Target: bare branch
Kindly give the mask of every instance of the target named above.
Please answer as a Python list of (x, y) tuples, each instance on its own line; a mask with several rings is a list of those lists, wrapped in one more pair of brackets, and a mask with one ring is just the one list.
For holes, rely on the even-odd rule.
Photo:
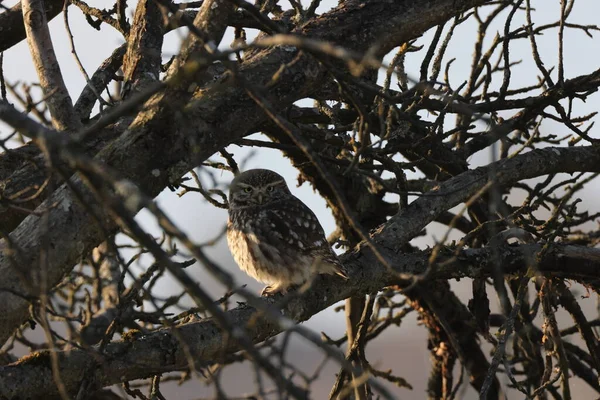
[[(187, 101), (188, 94), (177, 91), (164, 99), (161, 94), (149, 100), (127, 131), (97, 156), (132, 181), (137, 183), (148, 195), (155, 196), (170, 183), (223, 147), (246, 134), (252, 126), (256, 126), (266, 119), (257, 105), (245, 95), (243, 88), (220, 90), (230, 85), (226, 80), (206, 91), (198, 91), (196, 100), (187, 107), (188, 112), (184, 115), (172, 112)], [(353, 51), (367, 51), (376, 41), (381, 52), (391, 49), (398, 43), (417, 36), (427, 28), (448, 18), (456, 12), (481, 2), (438, 0), (420, 3), (419, 6), (388, 2), (382, 0), (364, 4), (357, 2), (347, 2), (320, 18), (319, 23), (309, 23), (301, 29), (305, 35), (343, 44), (361, 19), (369, 18), (382, 19), (381, 6), (387, 10), (381, 24), (370, 25), (359, 38), (347, 42)], [(104, 229), (100, 229), (87, 209), (78, 204), (68, 188), (62, 187), (40, 206), (49, 211), (49, 218), (57, 228), (45, 234), (48, 239), (57, 245), (48, 260), (50, 283), (56, 284), (81, 256), (104, 240), (105, 233), (115, 229), (114, 224), (106, 222)], [(297, 59), (290, 71), (323, 70), (315, 60), (308, 56), (277, 47), (264, 50), (246, 62), (240, 72), (250, 82), (269, 82), (281, 65)], [(278, 82), (269, 88), (278, 100), (273, 102), (279, 110), (285, 108), (319, 85), (324, 77), (323, 73), (309, 74), (300, 73), (300, 79)], [(0, 342), (4, 341), (25, 317), (26, 303), (7, 293), (11, 300), (0, 301), (0, 315), (5, 318), (0, 330)], [(12, 234), (24, 253), (31, 257), (26, 264), (34, 268), (38, 252), (34, 242), (42, 233), (38, 231), (35, 217), (29, 216)], [(8, 259), (4, 257), (0, 259), (0, 271), (9, 283), (18, 281)], [(70, 183), (86, 199), (85, 185), (77, 178)], [(54, 240), (51, 235), (60, 235), (62, 239)], [(177, 132), (179, 135), (165, 135), (165, 132)], [(148, 173), (148, 165), (152, 165), (153, 173)], [(219, 91), (220, 97), (210, 96)], [(423, 15), (427, 16), (427, 21), (422, 20)], [(423, 13), (427, 10), (440, 11)]]
[(53, 47), (47, 23), (43, 0), (23, 0), (22, 3), (24, 20), (29, 48), (33, 59), (43, 92), (47, 99), (47, 103), (52, 117), (53, 124), (56, 129), (65, 131), (78, 129), (81, 125), (74, 111), (71, 99), (66, 88)]
[[(222, 331), (214, 318), (195, 322), (114, 343), (107, 346), (103, 355), (91, 350), (76, 350), (59, 354), (60, 367), (66, 388), (72, 390), (78, 386), (85, 371), (93, 367), (96, 372), (97, 381), (104, 385), (151, 376), (185, 367), (187, 360), (179, 343), (186, 342), (195, 358), (207, 362), (215, 362), (224, 354), (240, 351), (240, 346), (235, 341), (225, 340), (227, 333)], [(351, 279), (348, 285), (337, 285), (335, 279), (325, 278), (314, 283), (314, 289), (289, 302), (281, 313), (296, 322), (301, 322), (338, 301), (353, 295), (365, 294), (396, 282), (394, 275), (389, 273), (384, 266), (373, 262), (374, 257), (363, 254), (350, 254), (343, 259), (345, 265), (350, 265), (353, 277), (360, 275), (362, 279)], [(24, 358), (18, 363), (0, 368), (0, 395), (10, 398), (16, 395), (34, 397), (54, 393), (56, 389), (51, 377), (50, 361), (47, 352)], [(504, 248), (501, 252), (501, 259), (497, 259), (495, 252), (490, 249), (474, 249), (461, 252), (446, 271), (440, 273), (436, 278), (448, 278), (470, 273), (475, 267), (479, 276), (489, 276), (492, 270), (490, 265), (497, 262), (508, 266), (507, 273), (526, 271), (533, 255), (542, 248), (538, 245), (524, 245)], [(538, 265), (540, 271), (576, 278), (584, 268), (578, 267), (576, 272), (569, 268), (579, 263), (587, 264), (588, 277), (600, 278), (600, 252), (596, 249), (583, 250), (589, 255), (583, 259), (578, 257), (578, 248), (573, 246), (557, 246), (555, 252), (544, 257)], [(226, 313), (232, 324), (246, 327), (252, 341), (258, 343), (282, 331), (284, 327), (263, 316), (255, 307), (243, 305)], [(396, 272), (421, 274), (430, 255), (426, 252), (406, 254), (396, 254), (393, 261)], [(568, 268), (556, 269), (557, 262)], [(268, 306), (268, 300), (262, 300), (264, 306)]]
[[(0, 26), (2, 29), (2, 35), (0, 35), (0, 52), (5, 51), (26, 38), (25, 26), (24, 22), (21, 1), (9, 10), (5, 11), (0, 14)], [(45, 0), (44, 2), (46, 14), (46, 19), (49, 21), (59, 14), (63, 7), (63, 0)]]

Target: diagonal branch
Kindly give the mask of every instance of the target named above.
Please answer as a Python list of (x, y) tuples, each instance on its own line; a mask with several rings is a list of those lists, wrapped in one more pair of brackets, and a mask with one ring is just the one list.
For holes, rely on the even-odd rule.
[(414, 202), (408, 207), (390, 219), (383, 229), (390, 229), (395, 233), (389, 236), (389, 241), (381, 242), (383, 246), (391, 248), (407, 242), (443, 212), (470, 198), (490, 182), (490, 176), (496, 185), (510, 185), (522, 180), (555, 173), (572, 173), (577, 171), (596, 172), (600, 171), (600, 165), (593, 165), (600, 162), (600, 151), (595, 147), (591, 146), (583, 147), (565, 148), (555, 147), (535, 150), (526, 154), (503, 160), (472, 170), (467, 171), (445, 182)]
[[(211, 364), (223, 356), (242, 349), (236, 341), (227, 340), (228, 333), (222, 331), (214, 319), (210, 318), (169, 329), (164, 329), (149, 334), (112, 343), (107, 346), (103, 355), (91, 350), (75, 350), (59, 353), (61, 376), (67, 389), (72, 390), (78, 387), (86, 371), (94, 370), (96, 381), (104, 386), (186, 368), (189, 362), (180, 343), (181, 339), (197, 361)], [(371, 293), (397, 282), (395, 275), (378, 263), (372, 254), (360, 252), (349, 252), (341, 259), (349, 268), (352, 279), (345, 285), (339, 285), (335, 278), (324, 277), (316, 281), (310, 290), (289, 302), (281, 312), (287, 318), (277, 323), (252, 306), (242, 305), (226, 313), (232, 324), (246, 327), (246, 332), (253, 343), (258, 343), (276, 335), (285, 329), (296, 329), (289, 325), (288, 318), (297, 323), (305, 321), (318, 312), (347, 297)], [(493, 270), (492, 265), (498, 263), (505, 266), (507, 274), (526, 272), (537, 252), (542, 249), (542, 245), (523, 245), (498, 248), (471, 249), (460, 252), (456, 258), (452, 252), (440, 258), (440, 262), (446, 263), (444, 269), (436, 272), (431, 278), (444, 280), (469, 275), (489, 277)], [(49, 353), (42, 352), (0, 369), (0, 398), (38, 398), (56, 393), (56, 388), (52, 379)], [(576, 246), (565, 246), (557, 245), (552, 252), (546, 252), (536, 267), (543, 273), (560, 275), (565, 278), (581, 278), (584, 273), (587, 279), (600, 279), (600, 250)], [(424, 273), (428, 262), (430, 250), (413, 253), (387, 253), (397, 273)], [(267, 307), (273, 300), (262, 299), (260, 308)], [(379, 233), (383, 237), (390, 232)], [(471, 379), (481, 379), (474, 375)]]
[(78, 129), (81, 125), (74, 110), (72, 102), (63, 79), (53, 47), (47, 23), (43, 0), (22, 0), (22, 8), (29, 49), (34, 62), (39, 81), (52, 117), (53, 124), (56, 129), (65, 131)]
[[(0, 26), (2, 33), (0, 36), (0, 52), (5, 51), (26, 38), (25, 26), (23, 16), (22, 7), (22, 3), (18, 3), (10, 9), (0, 14)], [(47, 0), (44, 2), (46, 14), (46, 19), (49, 21), (59, 14), (63, 7), (64, 1), (62, 0)]]
[[(148, 100), (127, 131), (96, 156), (138, 186), (148, 195), (155, 196), (169, 184), (225, 146), (242, 137), (267, 118), (245, 93), (243, 88), (231, 86), (233, 77), (226, 77), (218, 83), (197, 91), (195, 100), (182, 111), (178, 106), (189, 94), (174, 90), (168, 97), (159, 94)], [(332, 42), (356, 51), (365, 53), (376, 45), (382, 54), (399, 44), (420, 36), (424, 31), (469, 8), (487, 2), (483, 0), (432, 0), (420, 2), (376, 0), (366, 3), (359, 1), (346, 1), (333, 10), (298, 28), (295, 33)], [(39, 207), (47, 211), (47, 217), (53, 227), (49, 232), (41, 232), (36, 215), (30, 215), (9, 236), (17, 244), (27, 260), (20, 268), (34, 271), (39, 266), (39, 246), (42, 236), (54, 246), (47, 256), (49, 286), (56, 285), (81, 257), (103, 241), (106, 234), (116, 230), (114, 222), (103, 219), (99, 206), (92, 215), (69, 189), (63, 185)], [(239, 72), (249, 81), (269, 86), (269, 99), (280, 111), (317, 89), (325, 76), (326, 70), (309, 55), (279, 47), (263, 49), (245, 62)], [(28, 302), (7, 292), (0, 292), (0, 343), (4, 342), (17, 326), (27, 318)], [(9, 256), (3, 253), (0, 257), (0, 274), (3, 278), (4, 287), (21, 287)], [(82, 181), (74, 177), (70, 185), (76, 187), (84, 200), (92, 198)], [(294, 75), (296, 79), (272, 81), (272, 77), (280, 71), (282, 64), (286, 69), (285, 73)], [(357, 24), (367, 20), (377, 21), (362, 27), (360, 36), (355, 34)], [(103, 229), (97, 224), (94, 214), (103, 222)], [(305, 73), (317, 70), (316, 74)]]
[(130, 91), (137, 91), (145, 87), (149, 84), (159, 80), (161, 64), (161, 53), (163, 41), (163, 17), (159, 4), (153, 0), (143, 0), (137, 4), (131, 31), (128, 37), (128, 47), (123, 61), (124, 81), (124, 90), (125, 94)]

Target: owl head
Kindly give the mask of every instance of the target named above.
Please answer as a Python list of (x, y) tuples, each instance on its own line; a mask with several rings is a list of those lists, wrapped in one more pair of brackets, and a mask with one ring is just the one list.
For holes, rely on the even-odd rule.
[(280, 200), (291, 195), (284, 179), (282, 176), (270, 170), (264, 169), (253, 169), (244, 172), (235, 177), (230, 186), (229, 199), (230, 207), (262, 206), (272, 202)]

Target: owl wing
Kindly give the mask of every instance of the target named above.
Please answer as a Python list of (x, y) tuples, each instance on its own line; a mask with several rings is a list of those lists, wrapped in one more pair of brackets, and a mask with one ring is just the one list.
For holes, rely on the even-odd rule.
[(293, 247), (299, 252), (323, 263), (326, 267), (323, 273), (332, 273), (347, 278), (346, 272), (328, 243), (323, 229), (315, 215), (307, 206), (295, 197), (289, 201), (273, 203), (271, 207), (261, 211), (262, 215), (260, 219), (267, 223), (269, 228), (264, 234), (272, 244), (279, 248)]

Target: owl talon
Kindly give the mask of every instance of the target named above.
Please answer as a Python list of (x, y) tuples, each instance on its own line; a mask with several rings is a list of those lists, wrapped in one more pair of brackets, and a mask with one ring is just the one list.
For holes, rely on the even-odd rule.
[(261, 293), (261, 296), (272, 296), (277, 294), (278, 293), (286, 294), (287, 292), (287, 288), (278, 285), (272, 286), (269, 285), (264, 288)]

